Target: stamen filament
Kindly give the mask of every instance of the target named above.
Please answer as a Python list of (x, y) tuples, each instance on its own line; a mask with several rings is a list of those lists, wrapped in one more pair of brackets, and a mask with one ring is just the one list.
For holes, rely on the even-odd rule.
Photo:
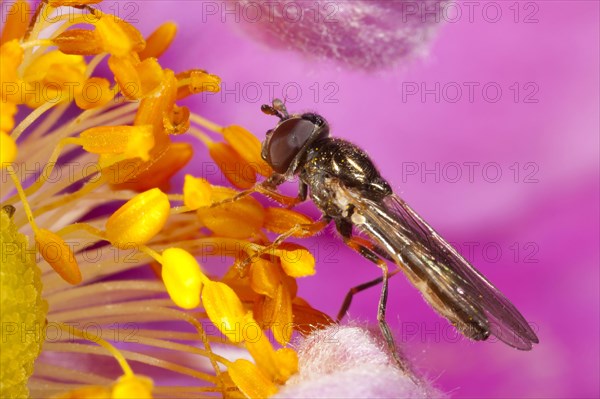
[(140, 344), (151, 346), (163, 349), (169, 349), (186, 353), (192, 353), (200, 355), (206, 357), (213, 356), (215, 360), (219, 362), (224, 365), (229, 361), (225, 358), (221, 356), (196, 347), (191, 345), (188, 345), (150, 337), (146, 337), (137, 335), (136, 338)]
[(66, 110), (70, 104), (61, 104), (52, 110), (50, 114), (46, 116), (39, 126), (25, 139), (29, 141), (41, 137), (44, 133), (48, 133), (53, 125), (57, 122)]
[(102, 385), (107, 386), (111, 384), (112, 380), (94, 373), (89, 373), (79, 370), (61, 366), (54, 364), (49, 364), (39, 361), (35, 364), (36, 370), (35, 377), (44, 377), (56, 380), (64, 380), (66, 379), (89, 385)]
[(67, 203), (74, 201), (92, 191), (106, 182), (106, 178), (102, 176), (95, 181), (89, 183), (85, 185), (79, 190), (73, 193), (67, 194), (58, 198), (54, 201), (48, 204), (37, 209), (34, 213), (35, 216), (38, 216), (48, 211), (56, 208), (60, 206), (63, 206)]
[[(60, 329), (73, 335), (88, 341), (94, 342), (100, 345), (111, 353), (115, 358), (119, 364), (123, 371), (126, 376), (133, 376), (134, 374), (131, 368), (123, 355), (114, 346), (95, 334), (91, 334), (77, 329), (60, 322), (55, 323)], [(89, 339), (88, 334), (94, 336), (94, 339)]]
[(139, 251), (143, 252), (152, 257), (153, 259), (162, 264), (163, 262), (162, 256), (156, 251), (149, 247), (145, 245), (144, 245), (139, 244), (138, 247)]
[[(209, 354), (210, 361), (215, 371), (215, 376), (209, 375), (204, 373), (192, 374), (184, 373), (217, 384), (220, 380), (221, 371), (216, 361), (206, 334), (200, 322), (190, 315), (175, 309), (153, 306), (143, 306), (143, 303), (150, 303), (153, 301), (146, 301), (140, 302), (134, 301), (118, 307), (106, 305), (107, 306), (93, 307), (71, 311), (61, 312), (53, 315), (55, 319), (60, 318), (67, 320), (71, 319), (80, 321), (88, 319), (91, 314), (97, 317), (105, 314), (111, 316), (111, 320), (115, 320), (115, 316), (126, 315), (131, 322), (131, 316), (134, 315), (148, 314), (153, 316), (152, 320), (160, 320), (160, 316), (166, 316), (170, 320), (179, 320), (187, 322), (196, 328), (206, 350)], [(133, 359), (127, 354), (137, 355), (137, 353), (123, 351), (123, 355), (129, 359)], [(170, 300), (163, 300), (172, 303)]]
[[(168, 361), (153, 356), (131, 351), (124, 350), (120, 352), (125, 360), (134, 361), (150, 365), (203, 380), (214, 384), (218, 383), (218, 379), (211, 375)], [(92, 354), (104, 356), (108, 356), (107, 353), (96, 347), (88, 345), (80, 345), (72, 343), (46, 342), (45, 345), (46, 350), (58, 352), (68, 352), (86, 354)]]
[(215, 142), (207, 135), (198, 129), (194, 128), (190, 128), (187, 133), (201, 141), (204, 145), (209, 146)]
[(186, 395), (186, 397), (191, 397), (198, 398), (198, 393), (209, 392), (229, 392), (238, 391), (238, 389), (233, 387), (229, 387), (224, 389), (217, 387), (197, 387), (175, 386), (158, 386), (153, 389), (157, 394), (161, 393), (168, 394), (169, 397), (175, 396), (177, 397), (181, 397), (181, 395)]
[(15, 127), (11, 133), (11, 137), (16, 141), (23, 132), (28, 127), (39, 117), (48, 110), (57, 105), (59, 103), (46, 102), (40, 106), (35, 109), (20, 122), (19, 125)]
[(170, 214), (179, 214), (189, 212), (194, 210), (187, 206), (179, 206), (171, 208)]
[(83, 286), (78, 286), (71, 289), (47, 295), (45, 297), (50, 306), (54, 309), (60, 310), (62, 304), (69, 306), (74, 301), (80, 302), (92, 298), (101, 297), (108, 292), (121, 292), (131, 294), (132, 296), (149, 295), (165, 292), (164, 285), (158, 281), (142, 281), (130, 280), (128, 281), (114, 281)]
[(218, 133), (222, 133), (224, 128), (224, 127), (221, 126), (198, 115), (194, 113), (190, 113), (190, 115), (189, 120), (211, 131)]
[(25, 214), (27, 215), (28, 221), (31, 225), (34, 232), (36, 233), (39, 229), (34, 219), (34, 216), (29, 203), (26, 195), (21, 184), (14, 171), (10, 166), (7, 171), (13, 182), (20, 198)]
[(91, 59), (88, 63), (87, 69), (86, 70), (84, 74), (86, 78), (89, 78), (95, 69), (104, 58), (108, 56), (108, 53), (100, 53), (102, 54), (98, 54)]
[(46, 164), (42, 173), (35, 182), (28, 187), (25, 191), (26, 195), (31, 195), (35, 193), (48, 179), (55, 167), (58, 159), (62, 150), (65, 146), (69, 144), (80, 145), (77, 139), (73, 138), (63, 138), (56, 146)]
[(64, 227), (56, 232), (56, 234), (61, 235), (66, 235), (75, 231), (79, 231), (83, 230), (105, 241), (105, 233), (101, 230), (87, 223), (74, 223)]
[(33, 47), (40, 46), (40, 47), (53, 46), (54, 44), (52, 40), (48, 39), (39, 39), (35, 40), (32, 40), (21, 43), (21, 48), (26, 49)]

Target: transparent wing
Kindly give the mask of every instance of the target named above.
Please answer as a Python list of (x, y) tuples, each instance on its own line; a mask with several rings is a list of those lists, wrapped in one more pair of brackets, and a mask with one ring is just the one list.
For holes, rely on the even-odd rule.
[(539, 342), (537, 337), (525, 319), (503, 294), (484, 277), (401, 199), (395, 195), (388, 196), (380, 203), (365, 198), (353, 190), (341, 187), (355, 207), (357, 212), (365, 217), (365, 222), (359, 226), (378, 242), (421, 292), (426, 300), (441, 314), (447, 318), (465, 335), (476, 340), (484, 340), (493, 335), (510, 346), (523, 350), (531, 349), (533, 343)]

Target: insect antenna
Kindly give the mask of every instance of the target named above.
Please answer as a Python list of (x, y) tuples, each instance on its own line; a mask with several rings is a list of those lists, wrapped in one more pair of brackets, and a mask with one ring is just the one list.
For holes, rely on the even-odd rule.
[(273, 99), (272, 105), (264, 104), (261, 107), (261, 111), (266, 114), (276, 116), (282, 120), (282, 121), (289, 118), (289, 114), (285, 106), (285, 103), (279, 99)]

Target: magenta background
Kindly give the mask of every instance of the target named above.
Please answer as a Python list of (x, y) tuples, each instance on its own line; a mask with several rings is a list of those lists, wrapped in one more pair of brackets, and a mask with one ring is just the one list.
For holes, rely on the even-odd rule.
[[(369, 74), (348, 71), (323, 62), (307, 61), (295, 53), (276, 51), (248, 39), (235, 23), (224, 24), (216, 17), (201, 18), (201, 1), (154, 1), (143, 4), (138, 14), (141, 30), (146, 34), (163, 21), (172, 19), (181, 27), (176, 41), (163, 60), (163, 65), (179, 70), (198, 66), (221, 76), (226, 85), (257, 83), (265, 89), (257, 103), (216, 95), (190, 102), (193, 111), (223, 124), (242, 124), (261, 136), (276, 121), (260, 113), (258, 105), (269, 100), (264, 82), (296, 82), (304, 89), (301, 101), (287, 106), (293, 111), (315, 109), (330, 121), (334, 134), (365, 147), (396, 191), (452, 243), (479, 242), (479, 249), (470, 260), (508, 296), (534, 326), (542, 342), (527, 354), (497, 343), (473, 343), (457, 339), (454, 330), (425, 305), (417, 292), (401, 276), (391, 281), (388, 320), (399, 336), (403, 331), (406, 348), (418, 366), (454, 397), (557, 397), (597, 397), (599, 393), (599, 297), (598, 212), (599, 7), (596, 1), (539, 1), (538, 24), (514, 23), (507, 3), (501, 3), (505, 14), (498, 24), (487, 23), (477, 12), (473, 24), (465, 20), (444, 26), (432, 46), (430, 57), (386, 73)], [(300, 295), (328, 313), (336, 313), (347, 288), (379, 275), (376, 268), (340, 244), (330, 231), (310, 243), (318, 256), (318, 274), (301, 282)], [(503, 89), (502, 99), (494, 105), (483, 100), (479, 91), (473, 104), (463, 98), (459, 103), (420, 101), (414, 97), (404, 104), (401, 94), (402, 82), (424, 82), (430, 87), (436, 82), (498, 82)], [(504, 174), (498, 183), (486, 182), (479, 171), (472, 183), (464, 176), (456, 184), (402, 175), (402, 162), (433, 163), (497, 162)], [(352, 320), (375, 320), (378, 289), (358, 296), (351, 310)], [(536, 82), (538, 104), (515, 103), (508, 88), (513, 82)], [(514, 182), (509, 166), (517, 162), (538, 164), (537, 183)], [(315, 102), (309, 87), (316, 82), (322, 87), (330, 81), (339, 86), (338, 103)], [(515, 263), (510, 246), (516, 242), (522, 247), (530, 241), (538, 246), (537, 263), (524, 263), (524, 252)], [(480, 250), (485, 243), (498, 243), (503, 254), (498, 262), (488, 262)], [(205, 168), (199, 161), (185, 170), (199, 175)], [(302, 206), (317, 218), (318, 213), (309, 205)]]
[[(444, 25), (433, 44), (428, 59), (409, 62), (390, 72), (371, 74), (349, 71), (293, 53), (273, 50), (251, 40), (235, 23), (222, 23), (217, 16), (202, 18), (202, 0), (175, 1), (164, 1), (102, 3), (103, 10), (117, 12), (148, 34), (163, 21), (174, 20), (181, 28), (175, 43), (162, 59), (162, 64), (177, 71), (193, 67), (202, 67), (222, 77), (226, 85), (273, 82), (296, 82), (304, 89), (301, 101), (289, 105), (290, 111), (316, 110), (331, 122), (334, 134), (357, 143), (369, 152), (396, 191), (450, 241), (458, 244), (468, 258), (504, 292), (534, 326), (542, 342), (527, 354), (494, 342), (473, 343), (462, 340), (447, 322), (436, 315), (402, 276), (392, 279), (387, 318), (414, 362), (442, 390), (458, 398), (583, 398), (600, 396), (599, 215), (599, 3), (595, 1), (539, 1), (538, 24), (513, 23), (512, 2), (500, 2), (504, 15), (498, 24), (487, 23), (477, 11), (473, 24), (464, 17), (457, 23)], [(299, 294), (324, 311), (334, 315), (349, 287), (378, 276), (378, 269), (342, 245), (330, 229), (322, 236), (308, 243), (318, 257), (318, 275), (302, 280)], [(261, 136), (275, 121), (259, 112), (260, 103), (270, 101), (266, 88), (256, 103), (215, 95), (189, 101), (192, 110), (222, 124), (242, 124)], [(504, 90), (502, 99), (494, 104), (485, 102), (478, 91), (473, 104), (464, 98), (457, 103), (411, 100), (402, 103), (401, 82), (424, 82), (430, 87), (437, 82), (498, 82)], [(477, 173), (473, 182), (464, 177), (455, 183), (402, 175), (402, 162), (439, 164), (474, 162), (500, 164), (504, 176), (498, 183), (488, 183)], [(356, 297), (350, 319), (374, 323), (379, 292), (375, 289)], [(509, 86), (516, 82), (536, 82), (538, 104), (514, 103)], [(509, 166), (517, 162), (538, 164), (537, 183), (514, 182)], [(185, 171), (197, 175), (212, 169), (202, 147), (198, 147), (200, 155)], [(499, 261), (491, 262), (482, 255), (482, 245), (498, 244), (503, 252)], [(334, 82), (339, 88), (337, 103), (324, 103), (324, 84)], [(532, 242), (539, 248), (533, 264), (524, 262), (524, 244)], [(316, 82), (321, 86), (321, 98), (316, 102), (309, 88)], [(468, 242), (480, 244), (473, 257), (464, 251)], [(511, 247), (516, 241), (522, 248), (516, 263)], [(319, 213), (308, 203), (301, 207), (316, 218)], [(210, 179), (220, 183), (220, 177), (212, 172)]]

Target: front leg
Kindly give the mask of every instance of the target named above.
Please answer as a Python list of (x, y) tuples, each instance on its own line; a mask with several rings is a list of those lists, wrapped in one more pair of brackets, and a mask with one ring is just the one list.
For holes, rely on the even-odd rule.
[(292, 197), (286, 196), (277, 191), (277, 187), (282, 184), (285, 180), (282, 175), (274, 174), (262, 184), (256, 185), (256, 191), (280, 203), (288, 208), (292, 208), (298, 204), (306, 200), (308, 191), (308, 185), (301, 180), (299, 181), (298, 194), (296, 197)]
[(213, 203), (210, 207), (213, 208), (237, 201), (256, 192), (258, 192), (280, 203), (288, 208), (291, 208), (300, 203), (307, 199), (307, 185), (300, 180), (298, 193), (297, 197), (291, 197), (283, 195), (277, 191), (277, 187), (285, 182), (285, 176), (275, 173), (263, 182), (257, 184), (251, 188), (240, 192), (233, 196), (218, 202)]
[(240, 270), (244, 269), (256, 259), (267, 253), (273, 249), (277, 248), (288, 238), (298, 232), (303, 232), (304, 236), (311, 236), (319, 232), (327, 226), (331, 219), (325, 215), (322, 219), (308, 224), (298, 224), (294, 226), (287, 231), (279, 235), (274, 241), (260, 249), (242, 261), (238, 266)]

